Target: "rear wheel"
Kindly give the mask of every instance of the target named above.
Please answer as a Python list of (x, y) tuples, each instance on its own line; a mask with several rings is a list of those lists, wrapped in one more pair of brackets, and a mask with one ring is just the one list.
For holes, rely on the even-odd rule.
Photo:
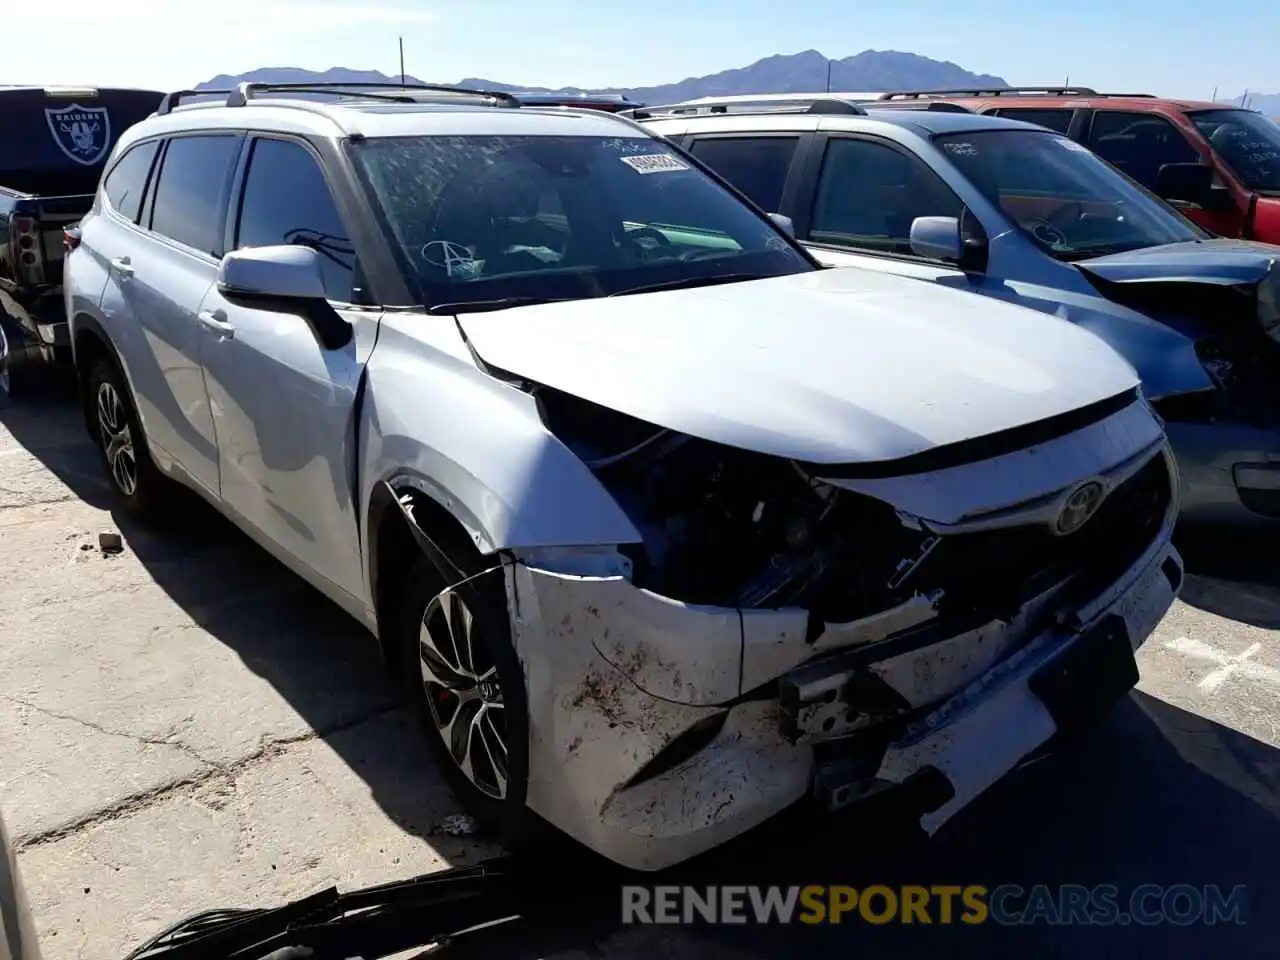
[(18, 355), (22, 345), (22, 334), (0, 309), (0, 395), (12, 398), (18, 398), (24, 393), (25, 377)]
[(153, 518), (161, 514), (172, 498), (173, 484), (154, 466), (129, 392), (119, 371), (109, 360), (99, 359), (93, 364), (88, 379), (88, 399), (90, 406), (91, 432), (101, 455), (114, 492), (123, 506), (136, 515)]
[[(528, 766), (528, 718), (523, 671), (513, 649), (502, 577), (497, 572), (470, 580), (442, 595), (441, 591), (457, 574), (424, 556), (418, 560), (409, 575), (400, 620), (403, 677), (411, 704), (424, 727), (428, 742), (453, 792), (472, 815), (511, 843), (527, 838), (532, 817), (525, 806)], [(460, 568), (469, 577), (482, 570), (478, 557), (472, 557)]]

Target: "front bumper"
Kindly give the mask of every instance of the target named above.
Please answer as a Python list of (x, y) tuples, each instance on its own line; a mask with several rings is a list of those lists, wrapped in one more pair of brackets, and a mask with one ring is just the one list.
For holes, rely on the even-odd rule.
[(1209, 526), (1267, 524), (1280, 522), (1280, 430), (1229, 424), (1203, 424), (1184, 422), (1166, 422), (1166, 432), (1176, 457), (1181, 477), (1181, 518), (1189, 524)]
[(814, 791), (834, 808), (890, 787), (919, 782), (925, 772), (946, 789), (922, 791), (921, 824), (930, 833), (1055, 735), (1054, 712), (1033, 690), (1036, 675), (1106, 621), (1121, 622), (1133, 649), (1144, 642), (1173, 602), (1183, 577), (1181, 559), (1169, 541), (1173, 514), (1157, 539), (1125, 573), (1072, 617), (1028, 636), (1033, 610), (1009, 624), (986, 624), (938, 645), (893, 652), (872, 664), (878, 677), (909, 707), (929, 710), (873, 752), (850, 758), (815, 759), (835, 736), (850, 744), (859, 723), (827, 724), (820, 709), (805, 711), (785, 692), (803, 682), (822, 686), (824, 666), (833, 688), (842, 684), (840, 654), (812, 663), (821, 652), (874, 641), (910, 628), (911, 610), (898, 610), (877, 627), (862, 621), (807, 642), (804, 611), (743, 611), (687, 606), (638, 589), (621, 577), (571, 576), (516, 563), (506, 569), (516, 649), (526, 671), (530, 720), (528, 804), (536, 813), (598, 853), (629, 868), (656, 871), (702, 853), (752, 828)]

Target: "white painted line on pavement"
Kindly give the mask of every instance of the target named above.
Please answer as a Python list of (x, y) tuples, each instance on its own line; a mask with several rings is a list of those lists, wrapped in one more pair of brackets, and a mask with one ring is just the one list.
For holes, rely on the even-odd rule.
[(1232, 655), (1203, 641), (1184, 637), (1178, 637), (1163, 644), (1166, 648), (1198, 660), (1214, 664), (1218, 667), (1204, 677), (1197, 685), (1200, 691), (1207, 694), (1216, 693), (1231, 677), (1236, 676), (1257, 681), (1280, 690), (1280, 670), (1251, 660), (1262, 648), (1261, 643), (1254, 643), (1239, 654)]

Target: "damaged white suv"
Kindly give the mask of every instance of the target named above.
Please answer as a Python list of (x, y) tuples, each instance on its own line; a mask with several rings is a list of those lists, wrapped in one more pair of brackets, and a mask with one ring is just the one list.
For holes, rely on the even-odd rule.
[(786, 233), (694, 162), (634, 123), (594, 111), (518, 107), (500, 95), (342, 88), (338, 103), (248, 84), (215, 104), (165, 105), (119, 139), (93, 210), (69, 239), (65, 289), (87, 419), (121, 498), (139, 509), (160, 509), (172, 480), (194, 489), (376, 634), (405, 681), (456, 792), (479, 814), (516, 828), (531, 810), (608, 858), (656, 870), (717, 845), (810, 794), (834, 809), (891, 788), (930, 831), (1055, 735), (1108, 707), (1137, 681), (1133, 654), (1172, 603), (1183, 573), (1169, 538), (1177, 504), (1167, 444), (1130, 367), (1098, 339), (1064, 321), (939, 286), (860, 270), (822, 270)]

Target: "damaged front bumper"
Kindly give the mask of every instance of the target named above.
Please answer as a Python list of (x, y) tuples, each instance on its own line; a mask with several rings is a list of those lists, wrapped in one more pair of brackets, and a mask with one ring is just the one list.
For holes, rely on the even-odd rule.
[[(1158, 624), (1182, 585), (1182, 561), (1169, 541), (1176, 510), (1171, 510), (1158, 537), (1122, 575), (1088, 602), (1057, 613), (1052, 591), (1031, 601), (1011, 620), (980, 624), (931, 644), (917, 639), (929, 629), (926, 597), (864, 621), (816, 630), (803, 610), (754, 611), (691, 606), (636, 588), (622, 574), (594, 576), (540, 569), (527, 558), (505, 568), (516, 648), (526, 671), (530, 720), (528, 805), (538, 814), (600, 854), (632, 869), (659, 870), (713, 848), (769, 818), (811, 793), (834, 809), (888, 789), (908, 785), (924, 828), (931, 832), (1081, 715), (1105, 710), (1137, 680), (1132, 654)], [(1083, 671), (1091, 682), (1074, 689), (1062, 677)]]

